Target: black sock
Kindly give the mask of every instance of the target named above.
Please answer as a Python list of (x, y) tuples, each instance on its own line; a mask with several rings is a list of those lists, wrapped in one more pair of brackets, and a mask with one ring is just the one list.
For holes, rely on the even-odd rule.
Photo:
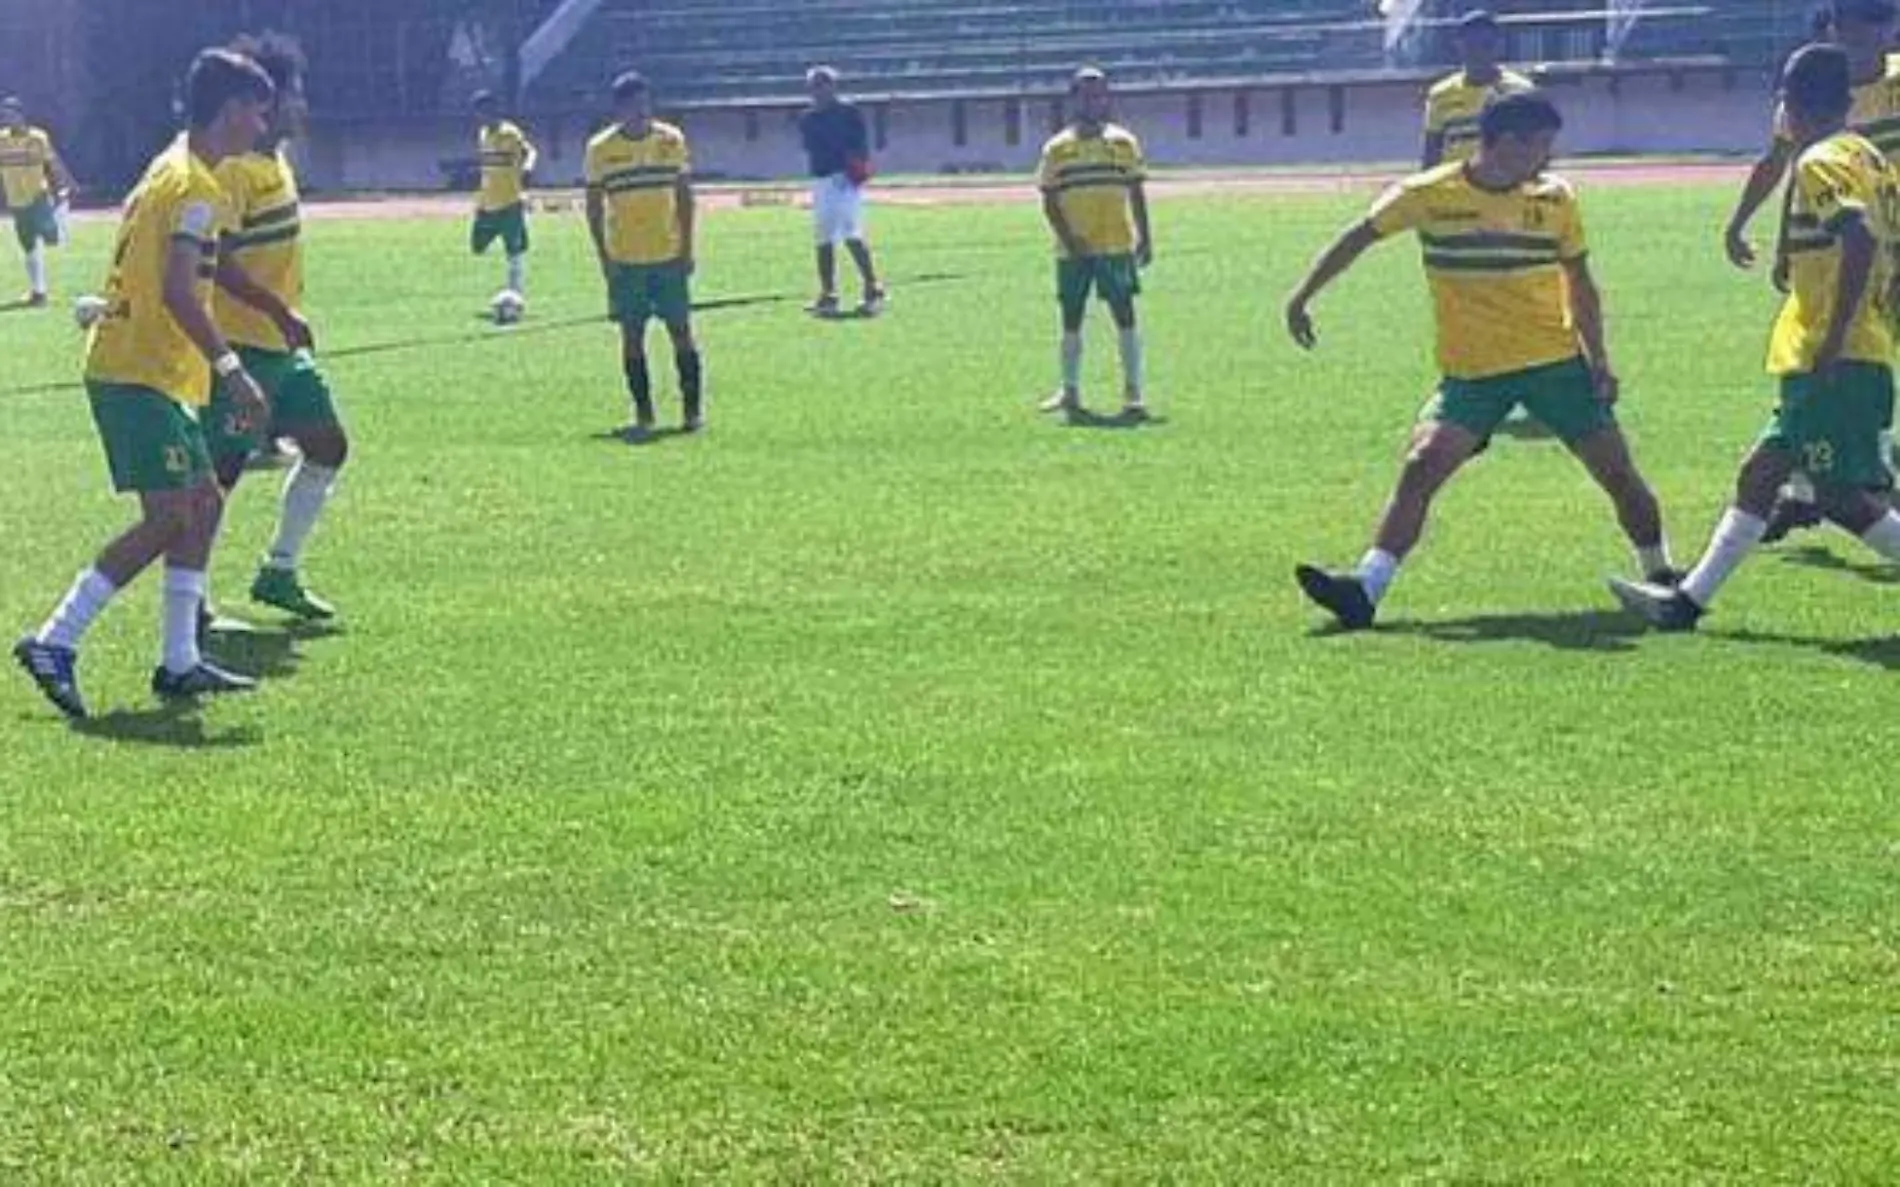
[(703, 368), (700, 353), (696, 350), (678, 351), (676, 359), (685, 413), (688, 419), (694, 419), (699, 415), (702, 407)]
[(628, 390), (635, 407), (637, 421), (650, 424), (654, 418), (650, 376), (646, 357), (643, 355), (624, 359), (624, 369)]

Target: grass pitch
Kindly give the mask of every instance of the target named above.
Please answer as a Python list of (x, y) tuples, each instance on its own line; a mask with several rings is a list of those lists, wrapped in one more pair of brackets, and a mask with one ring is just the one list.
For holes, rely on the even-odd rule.
[[(358, 450), (307, 567), (346, 612), (338, 635), (266, 634), (226, 657), (268, 677), (263, 692), (185, 717), (156, 712), (143, 688), (156, 648), (155, 582), (147, 579), (95, 629), (81, 671), (103, 722), (81, 733), (59, 724), (17, 672), (0, 685), (0, 1179), (42, 1183), (790, 1181), (1877, 1181), (1892, 1173), (1900, 1121), (1894, 899), (1900, 820), (1884, 756), (1896, 711), (1893, 573), (1845, 542), (1810, 536), (1758, 559), (1696, 637), (1642, 637), (1599, 583), (1630, 564), (1605, 502), (1553, 444), (1504, 440), (1455, 485), (1371, 635), (1326, 638), (1288, 579), (1295, 561), (1357, 558), (1431, 374), (1427, 306), (1413, 248), (1390, 245), (1320, 306), (1323, 352), (1305, 359), (1279, 333), (1280, 297), (1356, 199), (1170, 201), (1145, 302), (1156, 426), (1065, 429), (1032, 413), (1055, 372), (1051, 261), (1034, 208), (887, 210), (876, 227), (896, 292), (887, 321), (811, 324), (805, 224), (789, 209), (711, 215), (700, 256), (711, 431), (632, 449), (605, 436), (625, 419), (612, 335), (578, 221), (538, 222), (528, 323), (501, 333), (477, 320), (501, 267), (464, 258), (456, 224), (313, 223), (310, 301)], [(1720, 260), (1725, 188), (1585, 192), (1635, 442), (1685, 556), (1698, 551), (1772, 395), (1758, 362), (1774, 297)], [(60, 313), (0, 315), (0, 499), (11, 511), (0, 571), (0, 623), (30, 627), (127, 511), (112, 500), (79, 391), (77, 336)], [(233, 505), (213, 589), (235, 611), (274, 514), (276, 478), (254, 475)], [(101, 275), (107, 227), (57, 260), (65, 297)], [(1115, 402), (1112, 340), (1098, 318), (1088, 363), (1097, 406)]]

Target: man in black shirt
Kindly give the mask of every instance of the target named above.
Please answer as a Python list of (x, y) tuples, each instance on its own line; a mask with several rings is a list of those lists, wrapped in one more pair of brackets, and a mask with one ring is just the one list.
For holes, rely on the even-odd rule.
[(799, 128), (814, 180), (813, 207), (817, 246), (816, 252), (821, 292), (808, 311), (819, 316), (836, 316), (839, 311), (836, 278), (836, 247), (843, 242), (857, 265), (864, 286), (860, 315), (875, 316), (884, 308), (885, 292), (877, 277), (871, 251), (865, 240), (863, 186), (870, 176), (868, 135), (864, 118), (858, 107), (838, 98), (838, 74), (829, 66), (818, 66), (807, 74), (813, 105), (800, 117)]

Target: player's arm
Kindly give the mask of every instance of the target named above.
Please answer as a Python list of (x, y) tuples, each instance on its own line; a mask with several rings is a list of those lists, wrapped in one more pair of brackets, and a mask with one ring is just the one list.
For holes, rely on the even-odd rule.
[(221, 289), (267, 316), (283, 335), (292, 350), (315, 349), (314, 333), (306, 319), (287, 305), (271, 290), (254, 280), (237, 261), (228, 241), (220, 250), (215, 281)]
[(603, 277), (611, 272), (611, 264), (607, 249), (605, 222), (605, 190), (599, 185), (590, 183), (586, 192), (586, 218), (589, 232)]
[(1069, 258), (1077, 258), (1088, 254), (1087, 246), (1076, 233), (1063, 208), (1058, 191), (1047, 187), (1043, 191), (1043, 211), (1047, 222)]
[(1609, 355), (1601, 293), (1589, 266), (1587, 254), (1563, 260), (1571, 317), (1585, 358), (1590, 367), (1599, 398), (1613, 404), (1619, 396), (1620, 385)]
[(681, 245), (681, 260), (689, 274), (693, 271), (696, 262), (695, 241), (697, 215), (695, 193), (690, 174), (683, 171), (676, 182), (676, 208), (678, 212), (678, 226)]
[(1818, 372), (1825, 371), (1839, 362), (1849, 330), (1868, 298), (1879, 243), (1867, 223), (1864, 211), (1854, 208), (1845, 208), (1832, 220), (1830, 228), (1839, 238), (1841, 253), (1837, 289), (1827, 332), (1816, 354), (1814, 368)]
[(1288, 300), (1285, 316), (1288, 332), (1300, 347), (1311, 350), (1317, 343), (1317, 335), (1309, 311), (1310, 303), (1332, 283), (1349, 270), (1361, 256), (1383, 237), (1369, 217), (1349, 227), (1324, 250)]
[(535, 146), (524, 134), (520, 137), (518, 150), (520, 165), (520, 171), (524, 181), (529, 179), (538, 164), (538, 151)]
[(184, 334), (213, 366), (217, 381), (235, 401), (241, 414), (251, 421), (259, 421), (267, 415), (267, 402), (262, 390), (244, 369), (198, 296), (198, 273), (203, 257), (200, 240), (190, 235), (181, 234), (173, 237), (168, 250), (163, 286), (163, 301), (167, 311)]
[(1137, 179), (1130, 184), (1129, 195), (1131, 209), (1137, 234), (1136, 257), (1140, 266), (1146, 267), (1152, 263), (1154, 256), (1154, 248), (1149, 209), (1144, 181)]
[(76, 181), (57, 152), (49, 149), (46, 172), (57, 201), (67, 201), (77, 189)]
[(1773, 194), (1786, 176), (1794, 154), (1793, 143), (1777, 136), (1753, 166), (1725, 231), (1725, 249), (1730, 261), (1739, 267), (1751, 267), (1756, 261), (1756, 252), (1747, 239), (1747, 229), (1754, 216)]

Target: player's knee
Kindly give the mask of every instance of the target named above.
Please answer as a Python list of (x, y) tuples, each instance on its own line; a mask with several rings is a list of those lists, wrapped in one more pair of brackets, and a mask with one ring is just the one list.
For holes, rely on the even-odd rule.
[(341, 427), (311, 433), (298, 438), (298, 449), (309, 462), (332, 470), (339, 469), (347, 462), (349, 454), (349, 439)]
[(1847, 488), (1829, 484), (1816, 486), (1817, 505), (1826, 519), (1854, 535), (1861, 535), (1881, 519), (1885, 512), (1885, 504), (1871, 492), (1855, 488)]

